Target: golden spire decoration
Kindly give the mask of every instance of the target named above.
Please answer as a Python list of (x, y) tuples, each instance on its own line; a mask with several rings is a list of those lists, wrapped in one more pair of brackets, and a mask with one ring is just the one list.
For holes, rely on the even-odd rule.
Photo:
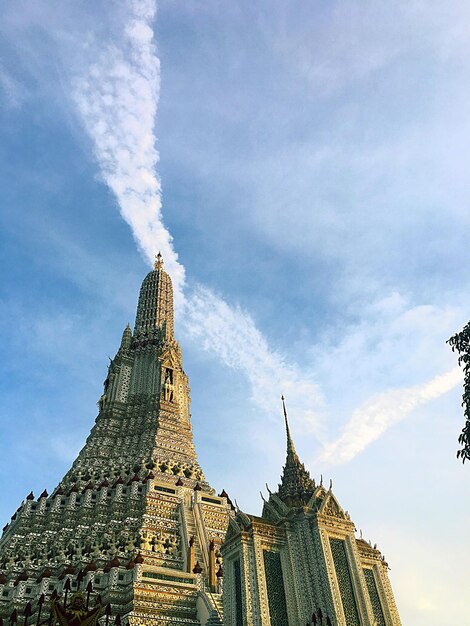
[(164, 266), (163, 258), (160, 252), (157, 252), (159, 253), (155, 256), (154, 269), (155, 270), (162, 270)]

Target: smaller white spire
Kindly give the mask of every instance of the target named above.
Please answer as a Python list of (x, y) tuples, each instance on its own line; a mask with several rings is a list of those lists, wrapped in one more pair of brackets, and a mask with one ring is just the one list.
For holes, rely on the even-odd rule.
[(290, 431), (288, 420), (287, 412), (285, 402), (285, 398), (282, 394), (281, 398), (283, 409), (287, 439), (287, 456), (289, 460), (297, 459), (297, 455), (293, 440), (291, 436)]

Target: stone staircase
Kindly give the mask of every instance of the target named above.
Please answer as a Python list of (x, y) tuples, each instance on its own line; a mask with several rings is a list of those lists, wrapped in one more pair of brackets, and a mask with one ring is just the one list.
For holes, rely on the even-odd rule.
[(211, 596), (214, 601), (217, 610), (222, 617), (223, 617), (223, 606), (222, 595), (220, 594), (215, 593), (211, 594)]
[(209, 620), (206, 622), (206, 626), (218, 626), (223, 625), (223, 610), (222, 595), (220, 594), (207, 592), (206, 594), (213, 608), (210, 614)]
[(192, 537), (194, 538), (194, 548), (195, 562), (199, 562), (200, 565), (203, 569), (204, 573), (206, 573), (206, 569), (198, 535), (193, 511), (190, 500), (186, 499), (183, 502), (183, 516), (186, 528), (188, 539)]
[(220, 594), (211, 593), (208, 591), (200, 591), (199, 598), (205, 605), (208, 617), (204, 618), (200, 617), (201, 621), (201, 626), (223, 626), (224, 624), (223, 616), (222, 597)]

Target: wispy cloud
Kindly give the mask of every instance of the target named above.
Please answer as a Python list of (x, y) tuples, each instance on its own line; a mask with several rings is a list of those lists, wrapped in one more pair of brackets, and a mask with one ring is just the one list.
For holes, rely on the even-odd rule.
[(322, 395), (312, 373), (308, 371), (304, 371), (298, 366), (287, 361), (284, 355), (271, 349), (249, 314), (240, 308), (228, 304), (206, 287), (198, 285), (188, 302), (187, 327), (190, 333), (204, 349), (212, 353), (228, 366), (242, 371), (251, 382), (251, 398), (260, 407), (277, 419), (280, 409), (279, 397), (282, 392), (289, 398), (289, 405), (295, 412), (304, 429), (320, 433), (319, 409), (322, 404)]
[[(191, 336), (200, 339), (205, 349), (219, 357), (228, 366), (243, 370), (251, 384), (253, 401), (265, 410), (279, 413), (279, 395), (293, 389), (291, 404), (298, 412), (301, 419), (311, 426), (318, 423), (316, 408), (320, 395), (312, 376), (302, 374), (297, 366), (287, 363), (284, 357), (271, 350), (250, 316), (236, 307), (232, 307), (206, 287), (200, 287), (190, 294), (184, 291), (184, 270), (173, 247), (172, 237), (164, 225), (162, 216), (161, 187), (156, 171), (159, 156), (156, 146), (154, 127), (159, 95), (160, 67), (153, 40), (152, 22), (157, 7), (152, 0), (132, 0), (129, 4), (128, 20), (124, 27), (123, 45), (119, 48), (115, 43), (100, 44), (101, 50), (83, 75), (74, 79), (74, 98), (86, 129), (93, 142), (95, 155), (100, 167), (103, 179), (116, 196), (122, 216), (130, 226), (138, 246), (148, 260), (152, 262), (157, 251), (161, 251), (174, 284), (176, 304)], [(95, 57), (96, 49), (90, 49), (91, 56)]]
[[(103, 179), (116, 196), (122, 216), (130, 226), (137, 244), (150, 263), (158, 250), (162, 251), (169, 272), (174, 282), (177, 308), (190, 336), (229, 367), (243, 371), (250, 383), (252, 401), (268, 413), (278, 412), (278, 399), (281, 392), (288, 394), (290, 407), (303, 426), (319, 436), (323, 428), (320, 417), (322, 394), (312, 369), (291, 363), (276, 350), (272, 350), (248, 313), (226, 302), (207, 287), (201, 285), (192, 291), (185, 290), (185, 271), (174, 248), (172, 237), (163, 222), (160, 181), (155, 170), (159, 160), (154, 127), (160, 88), (160, 66), (153, 38), (153, 22), (157, 6), (153, 0), (130, 0), (121, 40), (89, 44), (88, 53), (91, 61), (82, 74), (74, 79), (73, 97), (86, 129), (92, 141)], [(355, 411), (339, 439), (324, 450), (324, 459), (349, 460), (382, 434), (392, 424), (403, 418), (419, 405), (444, 393), (460, 381), (457, 369), (422, 385), (385, 392), (366, 402), (362, 408)]]
[(391, 390), (377, 395), (369, 399), (365, 404), (354, 411), (350, 419), (346, 424), (340, 437), (332, 443), (326, 446), (319, 459), (319, 463), (328, 463), (332, 465), (347, 463), (383, 434), (391, 426), (407, 417), (415, 408), (436, 398), (451, 390), (460, 383), (463, 377), (461, 369), (457, 367), (424, 383), (410, 387)]
[(161, 251), (173, 279), (176, 299), (181, 304), (184, 279), (184, 269), (172, 244), (172, 237), (163, 224), (160, 181), (156, 173), (159, 156), (155, 143), (154, 125), (159, 96), (160, 82), (160, 63), (155, 51), (152, 25), (157, 5), (151, 0), (131, 0), (119, 47), (113, 42), (95, 42), (90, 44), (89, 55), (93, 60), (85, 72), (74, 80), (73, 96), (85, 126), (93, 142), (95, 155), (100, 166), (103, 179), (116, 196), (122, 216), (130, 226), (137, 244), (146, 258), (152, 262), (157, 251)]

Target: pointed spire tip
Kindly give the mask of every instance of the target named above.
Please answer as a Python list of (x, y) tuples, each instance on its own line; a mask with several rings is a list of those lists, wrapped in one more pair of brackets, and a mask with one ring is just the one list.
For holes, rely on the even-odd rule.
[(287, 414), (285, 402), (285, 397), (282, 393), (281, 398), (281, 399), (283, 407), (284, 416), (287, 421)]
[(283, 394), (281, 397), (285, 422), (286, 433), (287, 437), (287, 455), (288, 459), (292, 457), (294, 459), (297, 455), (293, 441), (291, 435), (288, 420), (287, 412), (285, 402), (285, 398)]
[(163, 258), (160, 251), (159, 251), (157, 255), (155, 255), (154, 269), (157, 270), (163, 269), (164, 265)]

